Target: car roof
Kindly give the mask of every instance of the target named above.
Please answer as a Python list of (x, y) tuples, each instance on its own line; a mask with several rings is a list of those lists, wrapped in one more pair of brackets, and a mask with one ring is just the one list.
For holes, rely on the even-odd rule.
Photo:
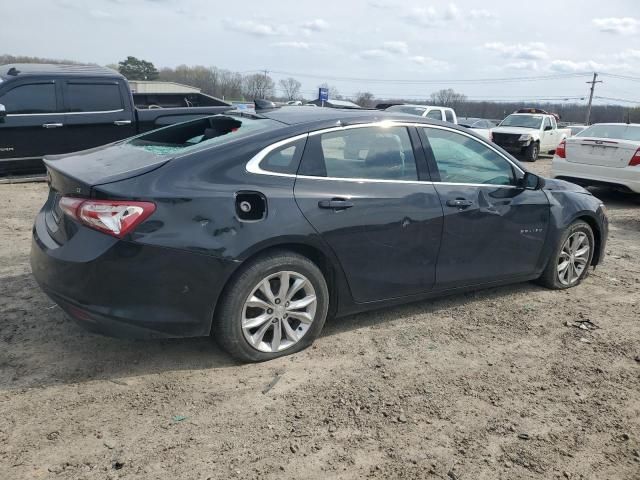
[(414, 122), (419, 121), (421, 117), (405, 114), (404, 113), (362, 109), (363, 110), (314, 107), (302, 106), (285, 106), (265, 111), (258, 110), (255, 114), (289, 125), (297, 125), (323, 123), (335, 123), (340, 122), (341, 124), (374, 122), (385, 120), (393, 120)]
[(428, 108), (449, 109), (451, 110), (451, 108), (442, 106), (433, 105), (415, 104), (410, 104), (405, 103), (401, 104), (397, 104), (391, 105), (386, 108), (390, 108), (396, 106), (402, 106), (415, 107)]
[(602, 125), (612, 125), (631, 126), (640, 126), (640, 123), (634, 123), (614, 122), (610, 122), (604, 123), (595, 123), (589, 126)]
[(0, 65), (0, 77), (6, 80), (16, 78), (27, 76), (45, 75), (52, 76), (97, 76), (125, 78), (120, 73), (109, 68), (96, 65), (83, 65), (51, 64), (19, 64), (14, 64)]

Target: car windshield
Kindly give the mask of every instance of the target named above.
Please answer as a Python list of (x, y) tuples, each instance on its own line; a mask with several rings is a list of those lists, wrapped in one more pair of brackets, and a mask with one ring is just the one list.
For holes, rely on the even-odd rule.
[(395, 105), (386, 109), (387, 111), (404, 113), (413, 115), (422, 116), (427, 109), (422, 107), (417, 106), (401, 105)]
[(246, 136), (276, 128), (282, 124), (270, 119), (259, 119), (244, 117), (237, 115), (216, 115), (208, 117), (173, 125), (146, 133), (142, 135), (135, 137), (127, 142), (131, 146), (138, 147), (153, 153), (160, 155), (183, 153), (206, 146), (218, 145), (233, 141)]
[(640, 126), (636, 125), (626, 125), (622, 124), (616, 125), (611, 125), (602, 124), (598, 125), (593, 125), (576, 135), (578, 137), (589, 137), (613, 139), (636, 141), (640, 141)]
[(542, 123), (543, 117), (540, 115), (527, 115), (520, 114), (516, 115), (510, 115), (501, 122), (499, 126), (505, 126), (527, 128), (535, 129), (539, 129)]

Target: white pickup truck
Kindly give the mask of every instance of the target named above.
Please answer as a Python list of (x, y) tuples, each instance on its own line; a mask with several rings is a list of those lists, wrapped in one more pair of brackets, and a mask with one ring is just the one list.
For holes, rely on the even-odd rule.
[(556, 116), (539, 109), (528, 108), (519, 110), (506, 117), (496, 128), (492, 129), (493, 142), (512, 153), (522, 155), (526, 161), (536, 161), (540, 152), (553, 153), (561, 142), (572, 135), (570, 129), (558, 128)]

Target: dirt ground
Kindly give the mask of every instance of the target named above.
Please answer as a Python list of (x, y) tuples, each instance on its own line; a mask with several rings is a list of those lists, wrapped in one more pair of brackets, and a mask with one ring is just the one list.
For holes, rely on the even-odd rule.
[[(454, 480), (537, 479), (640, 479), (640, 199), (602, 190), (595, 192), (608, 205), (611, 227), (606, 260), (580, 287), (559, 293), (527, 283), (367, 313), (329, 322), (314, 347), (296, 355), (258, 365), (238, 365), (207, 339), (132, 341), (112, 339), (86, 333), (62, 313), (35, 285), (28, 262), (31, 222), (46, 197), (45, 183), (0, 185), (0, 479), (277, 479), (417, 478)], [(549, 172), (549, 158), (531, 165), (539, 173)]]

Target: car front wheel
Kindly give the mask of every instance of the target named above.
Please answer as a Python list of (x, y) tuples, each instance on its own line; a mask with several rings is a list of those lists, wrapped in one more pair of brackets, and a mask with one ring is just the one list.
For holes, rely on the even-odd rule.
[(270, 254), (250, 263), (232, 281), (221, 297), (214, 321), (212, 334), (221, 347), (234, 357), (242, 361), (255, 362), (268, 360), (299, 351), (311, 345), (320, 332), (326, 319), (329, 300), (327, 284), (321, 271), (315, 264), (305, 257), (292, 252), (283, 252)]
[(532, 162), (536, 161), (539, 155), (539, 144), (536, 142), (532, 142), (529, 146), (524, 149), (524, 156), (525, 160)]
[(576, 221), (568, 227), (562, 236), (539, 281), (544, 286), (554, 289), (566, 289), (577, 285), (588, 275), (594, 252), (594, 236), (591, 228), (585, 221)]

